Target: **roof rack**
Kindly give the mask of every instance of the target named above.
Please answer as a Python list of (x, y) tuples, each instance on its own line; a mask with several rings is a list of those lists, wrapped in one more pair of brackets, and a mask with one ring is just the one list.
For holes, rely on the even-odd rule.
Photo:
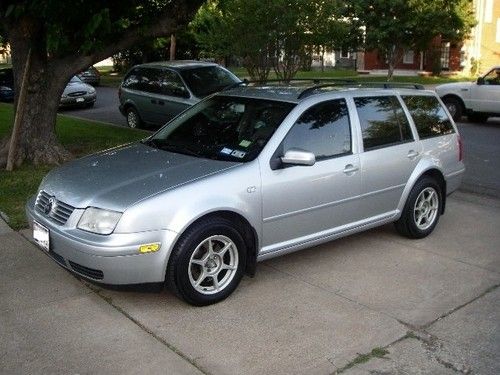
[(232, 84), (224, 88), (222, 91), (229, 90), (243, 85), (248, 86), (266, 85), (271, 83), (284, 83), (289, 86), (292, 86), (293, 82), (311, 82), (315, 85), (306, 88), (300, 92), (297, 98), (298, 100), (313, 94), (317, 90), (332, 87), (330, 88), (343, 87), (367, 87), (387, 89), (402, 88), (408, 88), (420, 90), (426, 89), (423, 85), (414, 83), (390, 82), (360, 82), (355, 80), (349, 79), (325, 78), (296, 78), (286, 81), (282, 79), (274, 79), (262, 81), (260, 80), (255, 80), (251, 81), (246, 79), (242, 81)]
[(344, 86), (361, 87), (367, 87), (387, 89), (402, 88), (410, 88), (420, 90), (426, 89), (423, 85), (419, 84), (411, 83), (403, 83), (395, 82), (397, 83), (389, 82), (359, 82), (350, 80), (348, 83), (341, 84), (335, 83), (323, 84), (319, 84), (305, 89), (298, 95), (297, 99), (301, 99), (307, 96), (314, 94), (315, 91), (323, 88), (332, 87)]

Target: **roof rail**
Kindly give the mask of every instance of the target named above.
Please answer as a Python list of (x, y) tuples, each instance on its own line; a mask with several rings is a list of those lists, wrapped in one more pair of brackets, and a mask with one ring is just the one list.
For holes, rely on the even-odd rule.
[(329, 87), (347, 86), (356, 87), (368, 87), (388, 89), (399, 88), (410, 88), (420, 90), (426, 89), (423, 85), (414, 83), (386, 82), (359, 82), (352, 80), (348, 82), (344, 83), (339, 83), (319, 84), (305, 89), (298, 95), (297, 99), (301, 99), (305, 97), (313, 94), (316, 90)]

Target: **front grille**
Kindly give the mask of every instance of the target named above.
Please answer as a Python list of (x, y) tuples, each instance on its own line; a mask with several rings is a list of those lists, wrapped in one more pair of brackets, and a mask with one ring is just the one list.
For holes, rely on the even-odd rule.
[(78, 264), (71, 261), (68, 261), (71, 267), (75, 272), (93, 279), (102, 280), (103, 278), (103, 271), (99, 270), (92, 269)]
[(78, 91), (76, 92), (68, 93), (67, 96), (72, 97), (77, 97), (82, 96), (88, 93), (85, 91)]
[(56, 199), (44, 191), (40, 191), (37, 197), (35, 204), (35, 208), (38, 212), (47, 217), (58, 224), (64, 225), (74, 210), (74, 207)]

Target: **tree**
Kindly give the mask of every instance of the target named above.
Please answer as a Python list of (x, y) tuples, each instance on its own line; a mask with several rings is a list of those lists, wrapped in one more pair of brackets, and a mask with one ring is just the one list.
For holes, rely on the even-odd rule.
[[(180, 25), (186, 24), (202, 2), (202, 0), (142, 0), (123, 0), (119, 2), (96, 0), (75, 0), (70, 2), (53, 0), (35, 0), (13, 1), (8, 0), (0, 2), (0, 34), (5, 36), (11, 47), (15, 86), (15, 104), (18, 129), (14, 128), (12, 136), (0, 142), (0, 165), (6, 165), (8, 159), (18, 166), (25, 160), (38, 164), (55, 164), (68, 159), (70, 155), (57, 141), (55, 131), (55, 121), (60, 97), (69, 79), (77, 72), (99, 61), (148, 38), (171, 35)], [(19, 100), (19, 94), (24, 83), (26, 94), (24, 100)], [(23, 74), (27, 77), (23, 83)]]
[(450, 41), (460, 42), (466, 37), (475, 23), (471, 0), (354, 0), (352, 3), (355, 9), (356, 17), (363, 22), (366, 28), (365, 43), (368, 50), (375, 49), (386, 58), (388, 65), (388, 81), (392, 78), (395, 66), (402, 58), (405, 52), (409, 50), (424, 50), (436, 36), (441, 36)]
[(219, 58), (231, 55), (240, 57), (251, 78), (263, 81), (267, 80), (271, 66), (281, 80), (288, 81), (294, 76), (312, 47), (316, 45), (329, 46), (340, 44), (340, 39), (349, 40), (347, 30), (352, 31), (352, 21), (343, 15), (344, 7), (343, 2), (320, 0), (275, 0), (268, 2), (257, 0), (211, 0), (201, 7), (190, 26), (197, 41), (205, 52)]

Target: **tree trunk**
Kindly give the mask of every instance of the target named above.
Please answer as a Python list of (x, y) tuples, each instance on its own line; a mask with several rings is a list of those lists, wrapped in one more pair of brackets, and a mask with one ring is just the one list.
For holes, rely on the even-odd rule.
[(176, 54), (176, 38), (175, 34), (171, 34), (170, 41), (170, 61), (175, 60)]
[[(55, 131), (55, 124), (60, 97), (72, 74), (72, 67), (54, 62), (49, 66), (47, 62), (47, 54), (45, 50), (45, 43), (37, 39), (34, 44), (33, 39), (26, 37), (26, 27), (18, 32), (11, 33), (15, 94), (14, 108), (24, 108), (18, 134), (17, 149), (13, 151), (13, 166), (20, 166), (24, 160), (29, 160), (35, 164), (58, 164), (70, 158), (70, 153), (63, 148), (57, 141)], [(28, 54), (32, 47), (32, 63), (27, 73), (26, 92), (23, 103), (19, 102), (19, 94)], [(0, 142), (0, 167), (4, 167), (7, 162), (7, 156), (9, 152), (10, 137)], [(32, 30), (36, 30), (33, 25), (28, 25)]]
[(387, 81), (391, 81), (393, 77), (395, 67), (396, 53), (396, 46), (394, 45), (389, 49), (388, 56), (388, 72)]

